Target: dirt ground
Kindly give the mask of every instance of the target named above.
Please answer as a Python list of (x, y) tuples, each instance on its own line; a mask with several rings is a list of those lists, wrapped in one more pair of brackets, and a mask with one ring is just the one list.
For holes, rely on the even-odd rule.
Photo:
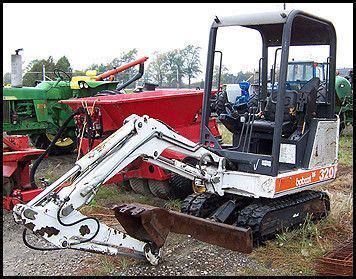
[[(10, 212), (5, 211), (3, 215), (3, 275), (11, 275), (31, 276), (38, 275), (232, 275), (245, 267), (254, 268), (258, 267), (258, 263), (239, 253), (230, 251), (222, 248), (200, 242), (187, 236), (172, 234), (168, 237), (163, 253), (164, 260), (159, 266), (153, 267), (144, 261), (121, 257), (113, 257), (72, 250), (52, 251), (38, 251), (30, 249), (23, 243), (22, 236), (23, 228), (15, 223)], [(75, 161), (75, 155), (49, 157), (42, 162), (39, 168), (37, 177), (44, 177), (48, 179), (54, 179), (69, 170)], [(27, 237), (32, 245), (42, 247), (52, 247), (43, 241), (30, 234)], [(110, 223), (118, 224), (115, 219), (110, 219)]]
[[(73, 250), (53, 251), (38, 251), (27, 248), (22, 240), (22, 227), (14, 223), (11, 213), (5, 211), (3, 215), (3, 274), (28, 276), (41, 275), (167, 275), (240, 275), (264, 274), (266, 269), (271, 274), (279, 274), (278, 270), (257, 260), (252, 257), (198, 241), (188, 236), (170, 234), (163, 249), (163, 262), (154, 268), (145, 261), (122, 257), (114, 257)], [(39, 167), (38, 176), (53, 180), (71, 168), (75, 160), (75, 155), (48, 157)], [(342, 167), (337, 179), (327, 191), (339, 191), (348, 188), (347, 193), (349, 193), (352, 182), (352, 167)], [(47, 244), (30, 234), (29, 239), (32, 245), (49, 247)], [(103, 222), (107, 221), (111, 224), (118, 225), (115, 219), (103, 220)]]

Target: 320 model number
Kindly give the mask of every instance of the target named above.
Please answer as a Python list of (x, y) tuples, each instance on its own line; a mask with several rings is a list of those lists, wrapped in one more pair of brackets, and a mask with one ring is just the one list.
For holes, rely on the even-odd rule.
[(328, 167), (326, 168), (320, 169), (319, 174), (319, 178), (320, 182), (322, 180), (326, 180), (330, 179), (335, 178), (336, 172), (336, 166), (330, 166), (332, 167)]

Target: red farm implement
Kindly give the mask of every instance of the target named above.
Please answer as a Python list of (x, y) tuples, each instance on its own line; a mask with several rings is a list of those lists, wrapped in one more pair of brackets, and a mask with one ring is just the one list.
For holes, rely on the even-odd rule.
[(13, 206), (18, 203), (25, 203), (29, 201), (42, 191), (41, 187), (34, 189), (30, 184), (29, 169), (30, 163), (44, 152), (44, 150), (31, 148), (29, 145), (29, 140), (27, 136), (20, 136), (4, 136), (3, 139), (3, 207), (7, 210), (12, 210)]
[[(178, 90), (172, 89), (159, 89), (161, 90), (148, 91), (132, 94), (119, 94), (115, 95), (65, 100), (60, 102), (68, 104), (74, 111), (83, 106), (87, 107), (88, 114), (79, 114), (75, 119), (79, 133), (83, 133), (84, 137), (80, 140), (80, 151), (85, 154), (122, 126), (125, 118), (132, 114), (145, 115), (161, 120), (183, 136), (195, 142), (199, 142), (201, 115), (201, 110), (203, 91), (199, 90), (182, 89)], [(157, 166), (141, 160), (136, 160), (127, 168), (112, 178), (108, 183), (119, 183), (128, 180), (134, 191), (143, 194), (153, 194), (162, 198), (183, 198), (192, 191), (191, 182), (177, 175), (173, 175)], [(216, 137), (220, 137), (219, 131), (215, 119), (209, 121), (209, 128)], [(177, 154), (172, 152), (166, 153), (166, 155), (173, 159), (184, 159)], [(90, 116), (90, 121), (87, 120), (89, 114)], [(91, 125), (87, 124), (91, 121)]]

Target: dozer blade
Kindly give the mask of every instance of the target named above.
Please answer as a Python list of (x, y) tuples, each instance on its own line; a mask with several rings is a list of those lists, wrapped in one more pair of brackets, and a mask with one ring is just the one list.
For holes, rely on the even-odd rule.
[(159, 248), (163, 246), (167, 237), (170, 232), (187, 235), (191, 235), (195, 239), (232, 250), (247, 253), (252, 253), (253, 244), (252, 233), (250, 229), (243, 228), (216, 222), (173, 211), (146, 205), (136, 204), (124, 204), (113, 207), (116, 217), (127, 233), (131, 236), (142, 241), (152, 242)]

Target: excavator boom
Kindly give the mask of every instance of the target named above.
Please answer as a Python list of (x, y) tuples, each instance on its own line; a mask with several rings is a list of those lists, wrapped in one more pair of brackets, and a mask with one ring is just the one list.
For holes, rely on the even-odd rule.
[[(131, 115), (122, 127), (99, 145), (76, 162), (74, 167), (27, 204), (17, 204), (13, 211), (15, 221), (22, 224), (29, 230), (50, 242), (59, 248), (69, 248), (109, 254), (117, 254), (145, 258), (152, 264), (158, 264), (161, 249), (169, 232), (188, 234), (197, 239), (203, 241), (230, 249), (247, 253), (252, 251), (252, 235), (250, 229), (241, 228), (158, 208), (134, 205), (122, 205), (114, 208), (116, 217), (127, 232), (125, 233), (109, 227), (94, 218), (82, 215), (78, 210), (81, 206), (89, 203), (95, 196), (100, 186), (139, 157), (193, 180), (198, 180), (209, 188), (214, 188), (214, 183), (219, 183), (221, 175), (224, 171), (224, 158), (218, 156), (199, 144), (193, 142), (183, 137), (161, 122), (146, 116)], [(199, 161), (208, 157), (210, 161), (216, 165), (207, 167), (202, 163), (197, 167), (160, 156), (165, 149), (172, 150), (197, 159)]]

